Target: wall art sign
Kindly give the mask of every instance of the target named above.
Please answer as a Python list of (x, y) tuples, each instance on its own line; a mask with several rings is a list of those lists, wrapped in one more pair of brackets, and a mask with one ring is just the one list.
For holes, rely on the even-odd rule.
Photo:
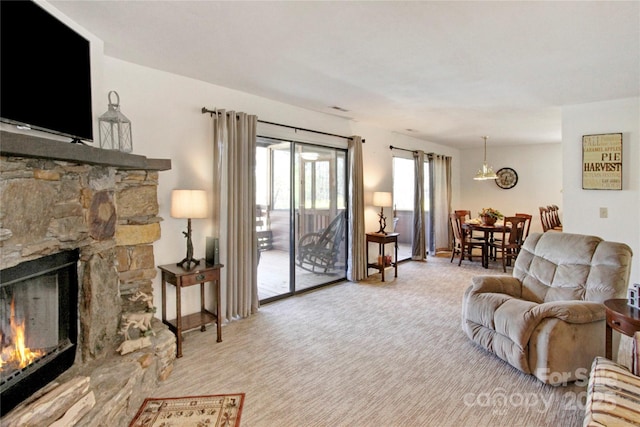
[(582, 138), (583, 165), (582, 174), (582, 188), (588, 190), (592, 189), (601, 190), (622, 190), (622, 133), (613, 133), (611, 134), (585, 135)]

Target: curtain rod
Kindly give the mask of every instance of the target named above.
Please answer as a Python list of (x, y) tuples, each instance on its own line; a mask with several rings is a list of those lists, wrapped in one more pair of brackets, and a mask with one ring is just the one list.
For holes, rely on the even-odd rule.
[[(418, 150), (411, 150), (398, 147), (393, 147), (395, 146), (391, 145), (389, 146), (390, 150), (395, 150), (393, 149), (400, 150), (410, 152), (414, 153), (414, 154), (418, 152)], [(428, 155), (435, 155), (435, 153), (431, 152), (427, 153), (424, 154)]]
[[(260, 123), (278, 126), (293, 129), (296, 131), (300, 130), (301, 131), (309, 132), (319, 134), (351, 140), (353, 139), (352, 137), (344, 136), (315, 130), (303, 128), (282, 124), (260, 120), (256, 121)], [(203, 107), (201, 111), (203, 115), (209, 113), (212, 117), (215, 112), (219, 114), (221, 113), (214, 110), (210, 110), (205, 107)], [(362, 143), (366, 143), (364, 139), (362, 139)]]
[(416, 152), (417, 154), (417, 150), (411, 150), (398, 147), (393, 147), (395, 146), (391, 145), (389, 147), (390, 150), (395, 150), (393, 149), (404, 151), (411, 152), (415, 154)]

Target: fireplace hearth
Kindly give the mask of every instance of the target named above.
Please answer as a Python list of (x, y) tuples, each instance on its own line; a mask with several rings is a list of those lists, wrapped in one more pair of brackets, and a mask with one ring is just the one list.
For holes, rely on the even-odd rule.
[[(157, 276), (152, 243), (160, 238), (157, 192), (159, 172), (171, 168), (171, 161), (135, 155), (0, 131), (0, 309), (2, 368), (0, 390), (2, 425), (26, 425), (24, 419), (31, 414), (40, 414), (29, 425), (45, 425), (41, 413), (49, 411), (48, 418), (52, 422), (67, 414), (74, 414), (75, 423), (64, 425), (89, 426), (97, 419), (110, 419), (115, 426), (126, 423), (130, 410), (139, 406), (144, 395), (172, 372), (175, 355), (175, 338), (158, 319), (154, 319), (155, 336), (150, 347), (122, 357), (116, 350), (124, 338), (118, 334), (122, 315), (146, 309), (146, 304), (129, 300), (138, 292), (153, 294), (152, 280)], [(74, 392), (74, 400), (56, 399), (52, 406), (50, 398), (62, 389)], [(10, 361), (11, 352), (29, 355), (26, 362)]]
[(25, 262), (0, 272), (0, 395), (2, 415), (46, 385), (73, 365), (75, 359), (77, 338), (78, 250), (70, 250)]

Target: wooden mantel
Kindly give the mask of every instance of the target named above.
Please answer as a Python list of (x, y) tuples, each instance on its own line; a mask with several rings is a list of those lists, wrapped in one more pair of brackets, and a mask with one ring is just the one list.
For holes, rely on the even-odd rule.
[(97, 148), (81, 144), (58, 141), (31, 135), (21, 134), (4, 131), (0, 131), (0, 154), (6, 156), (42, 158), (94, 165), (112, 166), (120, 169), (165, 171), (171, 169), (171, 159), (151, 159), (144, 156), (120, 152), (120, 151)]

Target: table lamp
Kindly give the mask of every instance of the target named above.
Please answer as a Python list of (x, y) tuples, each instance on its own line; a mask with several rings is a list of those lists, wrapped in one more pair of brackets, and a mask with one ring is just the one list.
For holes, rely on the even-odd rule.
[(385, 230), (386, 226), (386, 218), (383, 211), (384, 207), (392, 207), (392, 192), (373, 192), (373, 206), (380, 206), (379, 220), (380, 228), (377, 233), (383, 234), (387, 234)]
[(187, 270), (191, 268), (191, 264), (197, 265), (200, 261), (193, 258), (193, 252), (191, 218), (207, 218), (207, 207), (206, 192), (203, 190), (188, 190), (181, 189), (172, 191), (171, 214), (173, 218), (188, 218), (187, 232), (182, 232), (187, 239), (187, 250), (186, 257), (181, 261), (177, 263), (177, 266), (181, 266)]

